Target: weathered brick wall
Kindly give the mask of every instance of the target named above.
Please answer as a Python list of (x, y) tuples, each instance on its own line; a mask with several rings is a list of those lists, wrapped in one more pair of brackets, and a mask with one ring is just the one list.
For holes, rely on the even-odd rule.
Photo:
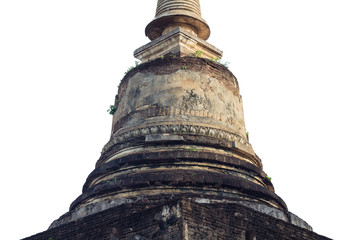
[(209, 204), (197, 203), (189, 199), (181, 199), (169, 200), (163, 199), (157, 202), (145, 200), (141, 202), (137, 202), (116, 207), (52, 229), (25, 239), (24, 240), (119, 240), (123, 239), (140, 240), (150, 239), (177, 240), (187, 239), (192, 240), (232, 239), (239, 240), (253, 240), (255, 235), (257, 240), (327, 240), (330, 239), (319, 235), (315, 233), (253, 210), (249, 208), (239, 205), (222, 203), (216, 204)]
[[(128, 204), (110, 209), (84, 218), (78, 221), (69, 223), (63, 225), (24, 239), (25, 240), (110, 240), (131, 239), (136, 240), (153, 239), (176, 240), (180, 240), (182, 228), (181, 219), (172, 213), (165, 212), (165, 217), (161, 216), (164, 210), (162, 205), (155, 207), (151, 207), (152, 203), (139, 203), (135, 204)], [(177, 201), (172, 206), (176, 207)]]
[(253, 240), (255, 235), (257, 240), (321, 240), (330, 239), (307, 230), (288, 223), (286, 222), (258, 212), (243, 206), (235, 204), (200, 204), (192, 202), (183, 201), (182, 209), (185, 222), (187, 222), (188, 228), (189, 239), (247, 239)]
[(232, 221), (235, 220), (230, 217), (222, 213), (220, 209), (213, 205), (201, 205), (188, 202), (183, 202), (182, 208), (184, 213), (184, 219), (187, 225), (188, 235), (188, 239), (224, 239), (245, 240), (246, 231), (243, 225)]

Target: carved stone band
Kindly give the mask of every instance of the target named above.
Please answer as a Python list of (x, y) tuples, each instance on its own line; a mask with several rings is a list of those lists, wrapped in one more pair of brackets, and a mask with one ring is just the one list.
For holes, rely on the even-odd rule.
[(191, 135), (200, 135), (212, 137), (221, 139), (241, 144), (242, 145), (247, 148), (251, 148), (250, 144), (245, 137), (220, 129), (212, 127), (204, 126), (172, 124), (167, 124), (165, 125), (150, 126), (134, 129), (129, 131), (116, 133), (104, 147), (102, 153), (106, 152), (110, 148), (116, 144), (117, 144), (135, 137), (145, 136), (151, 134), (162, 134)]

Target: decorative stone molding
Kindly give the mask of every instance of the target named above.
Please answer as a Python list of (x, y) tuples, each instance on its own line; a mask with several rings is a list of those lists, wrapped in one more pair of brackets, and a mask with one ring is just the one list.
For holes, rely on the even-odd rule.
[(103, 147), (102, 153), (106, 152), (109, 149), (116, 144), (123, 142), (135, 137), (146, 136), (150, 134), (165, 134), (188, 135), (200, 135), (207, 136), (224, 140), (237, 143), (250, 150), (251, 146), (245, 137), (220, 129), (212, 127), (198, 126), (194, 125), (172, 124), (165, 125), (148, 126), (114, 134), (108, 143)]
[(145, 45), (139, 48), (134, 51), (134, 57), (138, 59), (143, 62), (155, 59), (165, 55), (184, 56), (190, 55), (200, 51), (203, 58), (214, 59), (220, 59), (222, 56), (222, 51), (218, 49), (214, 46), (208, 43), (202, 39), (192, 34), (185, 30), (181, 27), (180, 27), (173, 30)]
[[(185, 108), (164, 106), (148, 106), (144, 109), (138, 109), (116, 120), (114, 123), (112, 132), (115, 133), (120, 129), (128, 125), (133, 124), (140, 119), (146, 119), (154, 117), (171, 116), (179, 117), (186, 116), (196, 117), (201, 119), (196, 119), (198, 123), (205, 117), (204, 121), (209, 120), (220, 121), (223, 126), (230, 126), (234, 129), (243, 129), (244, 123), (241, 121), (235, 121), (233, 117), (226, 117), (223, 113), (215, 114), (209, 111), (205, 110), (196, 110), (192, 109), (190, 110)], [(118, 105), (115, 106), (118, 107)]]
[[(181, 169), (186, 169), (190, 172), (194, 169), (201, 170), (205, 173), (212, 172), (218, 172), (227, 175), (237, 176), (267, 188), (273, 191), (271, 182), (267, 182), (266, 174), (257, 167), (257, 163), (247, 159), (237, 158), (236, 155), (229, 155), (218, 152), (209, 151), (209, 149), (199, 148), (190, 148), (186, 145), (177, 145), (175, 148), (164, 151), (156, 152), (156, 145), (147, 149), (147, 154), (140, 151), (145, 149), (139, 146), (138, 151), (132, 149), (130, 153), (120, 153), (115, 155), (101, 163), (101, 168), (96, 168), (88, 177), (83, 188), (84, 191), (90, 187), (97, 184), (102, 181), (117, 179), (121, 175), (132, 174), (135, 167), (137, 173), (141, 172), (156, 171), (164, 167), (173, 169), (174, 173)], [(115, 168), (119, 170), (114, 171)]]
[(108, 198), (108, 193), (114, 193), (119, 194), (117, 198), (124, 198), (130, 195), (135, 196), (139, 196), (143, 195), (141, 192), (151, 191), (152, 196), (157, 194), (166, 195), (181, 193), (186, 187), (192, 195), (196, 191), (202, 192), (202, 195), (225, 196), (227, 192), (229, 197), (240, 196), (248, 196), (270, 204), (280, 209), (287, 210), (285, 202), (273, 192), (263, 186), (241, 177), (224, 174), (220, 172), (215, 172), (205, 171), (198, 169), (177, 169), (175, 172), (170, 169), (164, 169), (164, 170), (144, 172), (144, 171), (130, 173), (130, 174), (117, 175), (113, 180), (102, 181), (92, 186), (86, 187), (83, 192), (71, 205), (70, 209), (75, 209), (82, 205), (86, 205), (91, 202), (98, 201), (103, 197)]

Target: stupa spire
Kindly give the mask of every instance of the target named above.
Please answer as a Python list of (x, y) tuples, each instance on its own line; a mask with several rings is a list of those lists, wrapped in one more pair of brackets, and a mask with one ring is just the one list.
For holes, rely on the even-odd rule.
[(196, 36), (197, 36), (204, 40), (208, 39), (210, 35), (210, 29), (208, 25), (205, 20), (201, 17), (201, 13), (200, 4), (199, 0), (158, 0), (156, 14), (155, 19), (148, 24), (145, 31), (147, 36), (152, 40), (153, 40), (167, 33), (176, 28), (180, 27)]
[(201, 16), (200, 4), (199, 0), (158, 0), (155, 18), (148, 24), (145, 30), (145, 34), (150, 38), (151, 42), (134, 51), (134, 55), (138, 60), (145, 61), (152, 60), (166, 55), (181, 56), (187, 56), (196, 53), (200, 53), (201, 57), (211, 59), (220, 59), (222, 56), (222, 51), (205, 41), (210, 37), (210, 29), (207, 23)]

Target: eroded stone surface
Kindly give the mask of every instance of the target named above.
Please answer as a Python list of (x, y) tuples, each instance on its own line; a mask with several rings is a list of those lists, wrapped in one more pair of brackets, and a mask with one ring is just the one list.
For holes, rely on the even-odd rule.
[(73, 202), (70, 209), (80, 212), (75, 216), (81, 216), (83, 209), (89, 206), (92, 211), (97, 211), (101, 202), (115, 203), (120, 199), (140, 197), (145, 199), (149, 196), (200, 196), (216, 199), (238, 199), (244, 201), (262, 202), (286, 214), (287, 208), (283, 200), (274, 193), (274, 188), (263, 171), (261, 162), (254, 152), (246, 136), (242, 102), (237, 81), (231, 72), (220, 64), (199, 57), (165, 57), (140, 65), (128, 73), (121, 82), (115, 102), (116, 108), (113, 118), (112, 137), (105, 146), (95, 169), (89, 176), (84, 185), (82, 195)]
[[(168, 67), (175, 68), (173, 73), (164, 73), (145, 71), (140, 71), (130, 78), (126, 86), (120, 85), (117, 109), (114, 115), (114, 125), (122, 121), (120, 126), (114, 128), (114, 131), (120, 127), (125, 128), (140, 124), (145, 124), (154, 123), (158, 124), (164, 121), (171, 122), (177, 122), (186, 121), (188, 125), (192, 122), (195, 124), (207, 124), (215, 126), (219, 125), (225, 129), (229, 129), (233, 132), (246, 137), (246, 134), (241, 97), (238, 92), (236, 79), (234, 77), (223, 79), (224, 75), (219, 72), (219, 77), (212, 76), (212, 72), (206, 64), (200, 61), (195, 61), (191, 58), (187, 58), (182, 61), (171, 61), (169, 58), (167, 63), (162, 67)], [(199, 71), (191, 70), (197, 62)], [(158, 115), (154, 118), (152, 111), (159, 111)], [(229, 89), (234, 90), (229, 93)]]

